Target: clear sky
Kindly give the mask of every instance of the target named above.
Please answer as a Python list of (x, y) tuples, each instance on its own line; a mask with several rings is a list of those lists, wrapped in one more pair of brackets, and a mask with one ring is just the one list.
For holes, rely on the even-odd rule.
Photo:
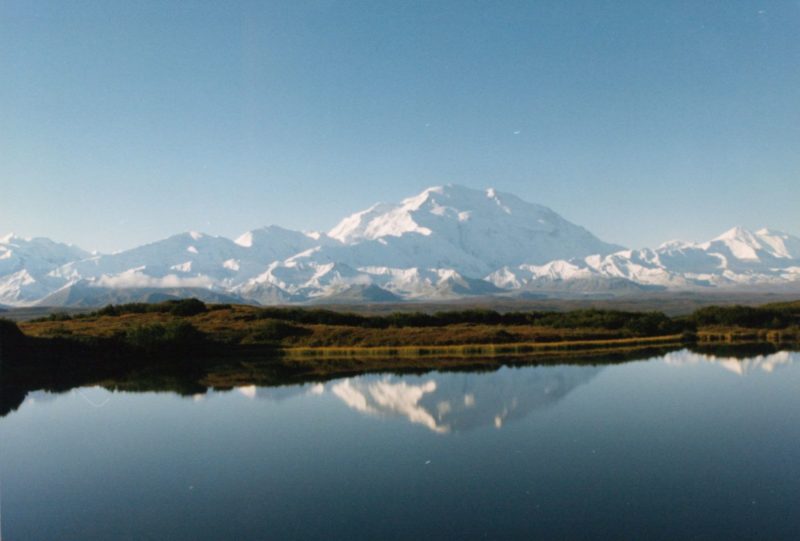
[(100, 250), (121, 249), (190, 229), (233, 237), (248, 229), (273, 223), (305, 230), (331, 228), (340, 218), (377, 201), (397, 201), (433, 185), (453, 182), (479, 188), (492, 187), (550, 207), (607, 240), (638, 248), (671, 239), (705, 240), (734, 225), (769, 226), (800, 235), (800, 2), (730, 1), (503, 1), (237, 2), (57, 1), (5, 0), (0, 3), (0, 232), (49, 237)]

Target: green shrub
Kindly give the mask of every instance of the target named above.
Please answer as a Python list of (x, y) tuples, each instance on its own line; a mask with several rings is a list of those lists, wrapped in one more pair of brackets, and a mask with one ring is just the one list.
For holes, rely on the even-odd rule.
[(68, 314), (61, 312), (56, 312), (48, 315), (48, 316), (36, 318), (29, 321), (33, 323), (44, 322), (50, 322), (69, 321), (74, 318)]
[(311, 333), (307, 329), (279, 320), (266, 320), (257, 324), (250, 335), (251, 339), (258, 342), (279, 342), (286, 338), (305, 335)]
[(195, 298), (191, 298), (187, 299), (183, 299), (175, 301), (168, 301), (171, 305), (169, 313), (176, 316), (188, 317), (207, 312), (208, 309), (205, 303)]
[(753, 307), (737, 305), (731, 306), (711, 306), (698, 309), (689, 318), (699, 326), (735, 326), (752, 328), (775, 329), (783, 329), (800, 322), (800, 308), (791, 304), (762, 307)]
[(139, 313), (168, 313), (178, 316), (187, 317), (206, 312), (208, 308), (205, 303), (195, 298), (172, 300), (156, 303), (131, 303), (116, 305), (110, 304), (90, 314), (92, 316), (109, 316), (116, 317), (124, 314)]
[(186, 321), (179, 321), (164, 325), (159, 323), (135, 326), (127, 330), (123, 338), (125, 344), (149, 354), (161, 353), (188, 352), (200, 348), (205, 343), (206, 335)]

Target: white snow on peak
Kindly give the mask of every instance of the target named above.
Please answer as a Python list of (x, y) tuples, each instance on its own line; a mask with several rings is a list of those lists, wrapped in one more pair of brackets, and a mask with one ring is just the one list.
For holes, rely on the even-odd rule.
[(639, 291), (643, 289), (774, 288), (800, 292), (800, 238), (767, 228), (751, 231), (738, 226), (707, 242), (668, 241), (655, 249), (627, 250), (600, 240), (585, 229), (562, 218), (553, 210), (492, 188), (479, 190), (451, 184), (431, 187), (398, 203), (381, 203), (345, 218), (327, 233), (304, 233), (272, 225), (250, 231), (233, 240), (192, 231), (112, 254), (94, 254), (44, 238), (24, 238), (11, 234), (0, 237), (0, 305), (31, 305), (79, 282), (92, 287), (205, 287), (262, 303), (306, 301), (377, 288), (405, 299), (442, 299), (520, 291), (572, 292), (576, 294)]
[(424, 192), (419, 197), (405, 200), (401, 205), (393, 205), (382, 203), (377, 204), (365, 210), (354, 214), (344, 219), (331, 230), (327, 235), (346, 244), (350, 244), (364, 240), (371, 240), (386, 236), (400, 236), (406, 233), (430, 234), (430, 230), (416, 224), (409, 213), (420, 205), (419, 199), (424, 196)]
[(252, 231), (248, 231), (235, 239), (235, 243), (243, 247), (251, 247), (253, 244), (253, 239), (254, 235)]
[(735, 226), (730, 229), (715, 237), (712, 241), (719, 240), (740, 240), (745, 239), (752, 238), (753, 234), (746, 229), (740, 226)]
[(709, 251), (719, 252), (733, 257), (739, 260), (753, 262), (768, 259), (800, 259), (800, 239), (782, 232), (762, 228), (754, 232), (741, 227), (735, 227), (706, 243), (700, 246)]
[[(524, 263), (542, 264), (555, 259), (587, 256), (593, 253), (610, 253), (621, 247), (602, 242), (581, 227), (567, 221), (546, 207), (526, 202), (513, 195), (499, 192), (495, 189), (481, 190), (451, 184), (432, 187), (395, 205), (380, 204), (346, 218), (330, 231), (329, 235), (354, 248), (353, 254), (360, 256), (351, 261), (358, 266), (382, 264), (393, 267), (423, 266), (428, 267), (450, 266), (459, 272), (474, 275), (486, 274), (504, 265), (516, 265)], [(373, 252), (382, 252), (383, 263), (376, 261)], [(405, 253), (413, 257), (407, 260)], [(369, 242), (376, 243), (367, 248)]]
[(241, 266), (240, 265), (239, 261), (235, 259), (228, 259), (223, 262), (223, 267), (227, 269), (235, 271), (239, 271)]
[(726, 245), (730, 251), (737, 259), (744, 260), (758, 260), (758, 251), (761, 247), (758, 239), (753, 233), (741, 227), (737, 226), (729, 230), (712, 240), (711, 245), (715, 242), (720, 242)]
[(696, 243), (680, 240), (674, 239), (665, 242), (658, 246), (657, 250), (661, 251), (680, 250), (695, 247)]
[(186, 273), (191, 272), (192, 268), (192, 262), (190, 261), (186, 261), (186, 262), (170, 266), (170, 269)]
[(800, 238), (778, 231), (763, 228), (758, 230), (755, 234), (762, 243), (767, 245), (772, 253), (775, 257), (793, 259), (800, 259)]

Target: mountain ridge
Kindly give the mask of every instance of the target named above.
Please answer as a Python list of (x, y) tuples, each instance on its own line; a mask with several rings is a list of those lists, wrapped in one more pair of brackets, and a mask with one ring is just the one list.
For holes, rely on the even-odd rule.
[(111, 254), (89, 253), (77, 247), (43, 238), (28, 239), (14, 235), (0, 236), (0, 305), (28, 306), (51, 302), (74, 306), (119, 297), (135, 300), (138, 291), (150, 298), (158, 291), (175, 296), (203, 291), (206, 298), (227, 298), (265, 304), (350, 300), (364, 302), (437, 300), (476, 296), (511, 296), (535, 293), (555, 296), (620, 295), (662, 290), (776, 289), (800, 291), (800, 237), (765, 228), (752, 231), (737, 226), (706, 242), (667, 241), (656, 248), (627, 249), (600, 239), (581, 226), (568, 221), (551, 209), (493, 189), (477, 190), (453, 184), (432, 187), (397, 203), (379, 203), (342, 219), (327, 232), (300, 232), (273, 225), (251, 230), (234, 239), (191, 231)]

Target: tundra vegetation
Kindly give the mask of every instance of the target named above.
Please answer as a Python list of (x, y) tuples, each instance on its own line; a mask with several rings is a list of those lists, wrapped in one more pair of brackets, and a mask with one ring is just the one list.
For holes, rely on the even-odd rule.
[(76, 315), (56, 314), (16, 325), (5, 320), (2, 325), (19, 342), (21, 336), (69, 341), (110, 350), (130, 350), (145, 356), (172, 355), (180, 352), (199, 353), (240, 346), (286, 351), (298, 349), (452, 346), (520, 344), (563, 344), (614, 341), (632, 341), (661, 338), (686, 342), (699, 341), (770, 340), (795, 341), (800, 334), (800, 301), (756, 306), (711, 306), (698, 309), (687, 315), (672, 317), (656, 311), (645, 312), (592, 309), (573, 310), (564, 312), (546, 311), (506, 312), (484, 309), (434, 312), (398, 312), (386, 315), (369, 315), (325, 309), (290, 307), (260, 307), (222, 304), (208, 305), (196, 299), (184, 299), (151, 304), (139, 303), (106, 306), (94, 312)]

